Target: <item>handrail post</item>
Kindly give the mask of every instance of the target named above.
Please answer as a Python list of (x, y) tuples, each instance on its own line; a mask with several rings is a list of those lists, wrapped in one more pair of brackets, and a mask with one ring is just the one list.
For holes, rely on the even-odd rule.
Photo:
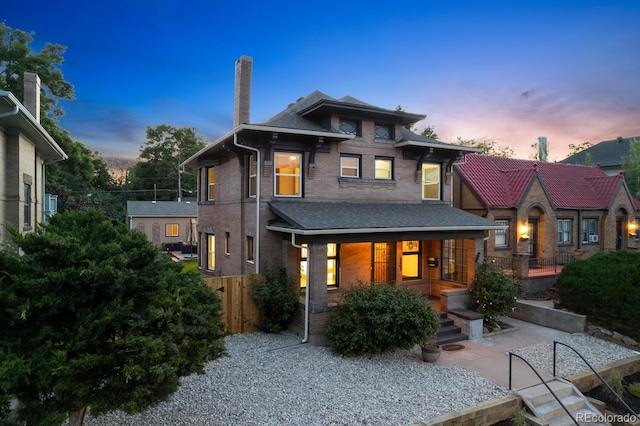
[(513, 355), (510, 351), (509, 354), (509, 368), (508, 385), (508, 389), (511, 390), (512, 386), (512, 357)]
[(556, 377), (556, 349), (557, 345), (555, 344), (557, 343), (554, 339), (553, 346), (553, 377)]

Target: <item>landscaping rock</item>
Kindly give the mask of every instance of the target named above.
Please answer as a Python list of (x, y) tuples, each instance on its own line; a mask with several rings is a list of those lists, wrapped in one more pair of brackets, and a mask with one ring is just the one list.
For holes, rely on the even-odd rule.
[(637, 346), (638, 344), (635, 340), (630, 337), (626, 336), (623, 336), (622, 341), (628, 346)]
[(611, 336), (615, 339), (619, 340), (623, 340), (623, 338), (626, 337), (621, 334), (617, 332), (613, 332), (613, 336)]

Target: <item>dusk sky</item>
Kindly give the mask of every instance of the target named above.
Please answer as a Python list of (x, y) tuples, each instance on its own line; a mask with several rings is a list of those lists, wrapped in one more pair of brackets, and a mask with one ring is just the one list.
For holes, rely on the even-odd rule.
[(406, 111), (428, 115), (416, 128), (432, 125), (443, 142), (455, 142), (457, 138), (494, 141), (515, 150), (517, 158), (529, 158), (540, 135), (548, 137), (550, 161), (566, 158), (570, 145), (640, 135), (640, 1), (605, 0), (601, 1), (386, 1), (194, 1), (188, 0), (70, 1), (58, 2), (37, 0), (4, 2), (0, 17), (9, 27), (35, 33), (31, 49), (38, 52), (46, 42), (68, 46), (61, 72), (75, 88), (76, 100), (60, 103), (67, 114), (59, 121), (78, 140), (109, 157), (135, 158), (145, 140), (146, 125), (194, 126), (210, 142), (232, 129), (234, 74), (235, 61), (243, 54), (253, 57), (251, 123), (261, 123), (316, 89), (336, 98), (349, 95), (376, 106), (393, 109), (400, 104)]

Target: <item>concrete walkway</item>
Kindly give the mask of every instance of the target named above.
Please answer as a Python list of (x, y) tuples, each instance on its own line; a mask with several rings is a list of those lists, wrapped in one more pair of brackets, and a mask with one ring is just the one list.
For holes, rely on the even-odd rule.
[[(569, 333), (510, 318), (504, 318), (504, 322), (519, 328), (520, 329), (482, 338), (476, 341), (464, 341), (458, 342), (466, 347), (457, 351), (443, 351), (437, 363), (441, 365), (456, 365), (471, 371), (475, 371), (487, 379), (508, 389), (509, 373), (509, 351), (544, 342), (551, 342), (564, 336), (569, 336)], [(540, 382), (534, 372), (521, 360), (514, 357), (512, 364), (512, 389), (516, 390), (536, 384)], [(547, 380), (552, 378), (550, 374), (539, 371), (542, 377)]]

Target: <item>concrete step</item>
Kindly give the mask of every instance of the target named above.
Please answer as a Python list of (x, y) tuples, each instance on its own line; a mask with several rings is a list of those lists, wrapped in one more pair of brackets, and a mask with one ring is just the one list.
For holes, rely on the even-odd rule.
[[(555, 401), (555, 399), (544, 384), (541, 383), (527, 388), (521, 389), (518, 393), (536, 406), (542, 405), (548, 402)], [(573, 391), (571, 384), (564, 381), (552, 380), (547, 382), (547, 384), (552, 391), (560, 398), (567, 395), (570, 395)]]

